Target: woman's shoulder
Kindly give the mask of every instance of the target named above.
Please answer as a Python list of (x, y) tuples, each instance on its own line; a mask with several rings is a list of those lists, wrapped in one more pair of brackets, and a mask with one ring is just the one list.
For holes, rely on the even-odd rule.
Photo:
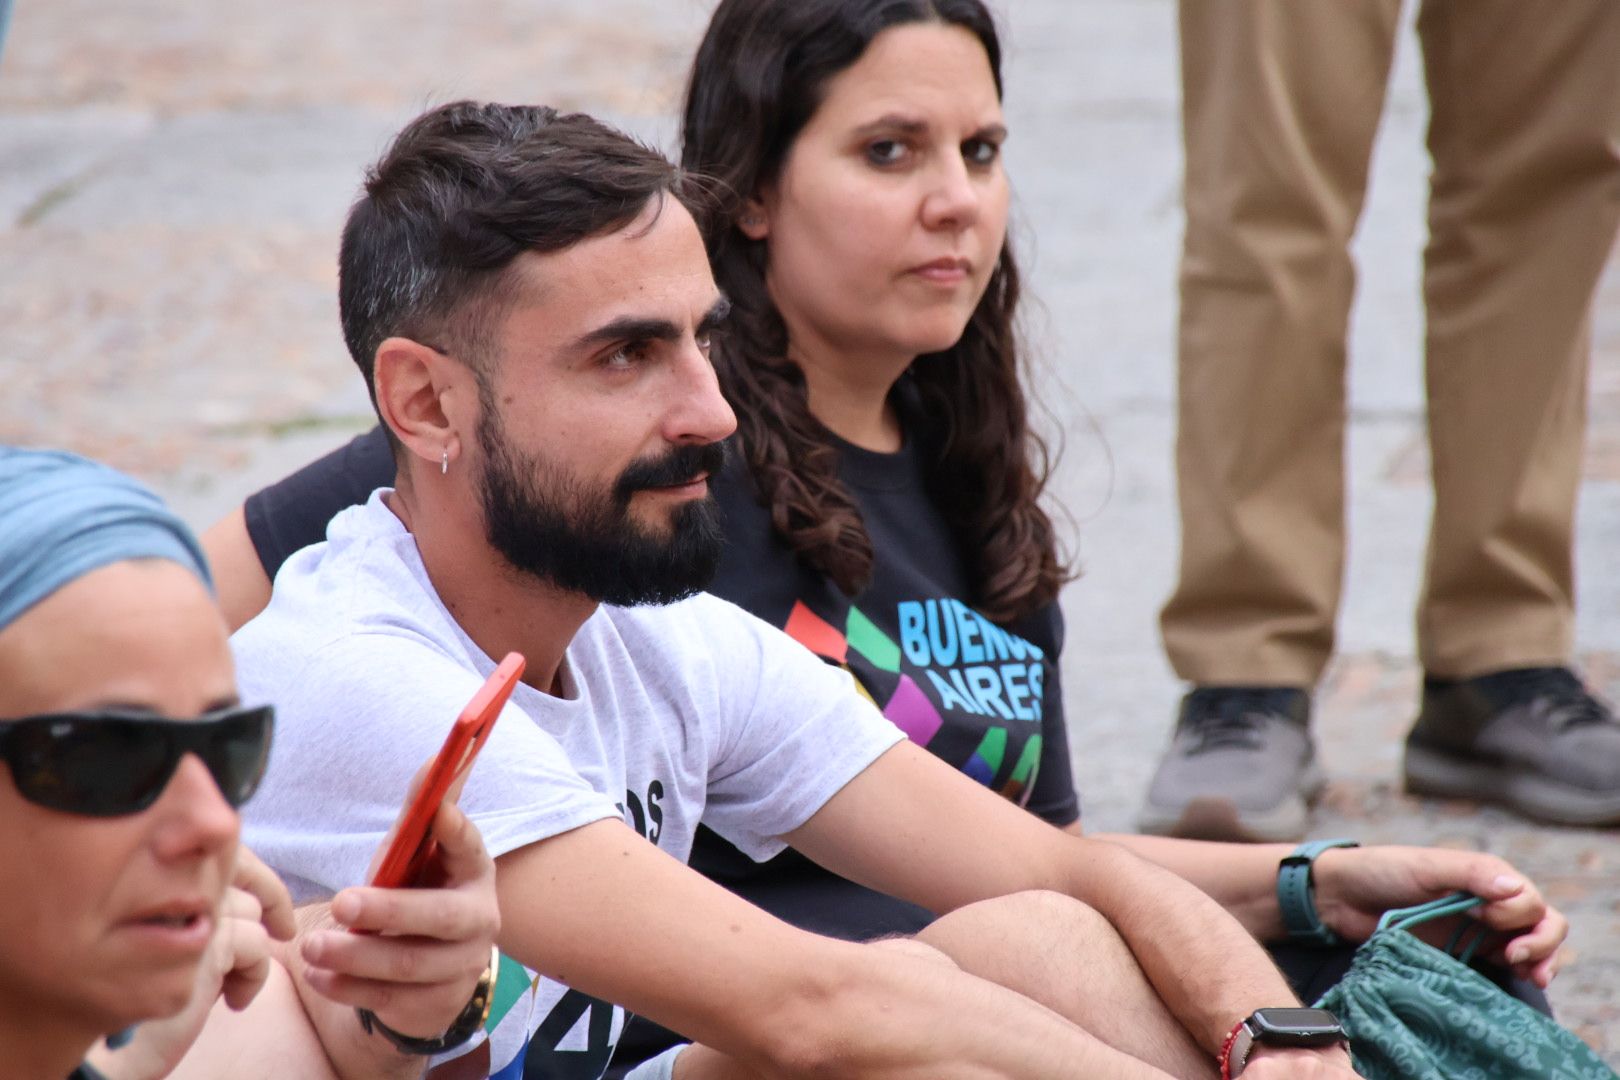
[(325, 539), (329, 523), (342, 509), (365, 503), (374, 489), (394, 485), (395, 465), (386, 435), (380, 425), (249, 497), (243, 509), (247, 530), (267, 576), (273, 579), (286, 559), (302, 548)]

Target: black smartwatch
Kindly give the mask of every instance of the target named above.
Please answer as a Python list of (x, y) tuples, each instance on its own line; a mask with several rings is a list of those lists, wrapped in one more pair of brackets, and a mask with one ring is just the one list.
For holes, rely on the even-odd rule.
[(1223, 1078), (1239, 1076), (1255, 1046), (1315, 1049), (1344, 1044), (1348, 1039), (1335, 1014), (1323, 1009), (1287, 1007), (1259, 1009), (1237, 1025), (1228, 1041), (1221, 1060)]

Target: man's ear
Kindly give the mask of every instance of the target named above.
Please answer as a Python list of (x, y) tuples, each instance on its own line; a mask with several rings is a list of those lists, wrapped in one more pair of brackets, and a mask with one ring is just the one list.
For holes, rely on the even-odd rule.
[(769, 213), (764, 200), (756, 195), (745, 200), (742, 211), (736, 222), (738, 228), (748, 239), (756, 241), (764, 240), (769, 234)]
[(469, 417), (464, 399), (476, 393), (471, 387), (472, 375), (461, 362), (411, 339), (391, 336), (380, 344), (375, 355), (373, 371), (378, 410), (381, 417), (413, 458), (419, 459), (421, 466), (437, 472), (460, 456), (463, 424)]

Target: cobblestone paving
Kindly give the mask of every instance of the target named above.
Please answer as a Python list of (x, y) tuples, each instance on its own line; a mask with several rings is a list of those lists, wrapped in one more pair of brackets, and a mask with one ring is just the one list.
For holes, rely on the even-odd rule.
[[(144, 475), (200, 527), (255, 489), (368, 424), (367, 402), (337, 336), (333, 268), (337, 230), (362, 168), (399, 124), (426, 103), (464, 96), (537, 101), (592, 110), (667, 148), (684, 65), (709, 6), (706, 0), (364, 0), (221, 4), (213, 0), (20, 0), (0, 69), (0, 441), (68, 445)], [(1071, 626), (1065, 669), (1076, 762), (1091, 828), (1127, 828), (1180, 693), (1158, 650), (1154, 619), (1171, 580), (1176, 541), (1171, 478), (1173, 275), (1180, 224), (1173, 5), (1167, 0), (1011, 0), (1003, 3), (1009, 37), (1009, 165), (1017, 185), (1016, 224), (1035, 299), (1029, 318), (1042, 405), (1065, 446), (1055, 492), (1072, 521), (1086, 575), (1064, 598)], [(1315, 831), (1495, 850), (1530, 871), (1572, 916), (1571, 961), (1553, 996), (1563, 1018), (1620, 1065), (1620, 857), (1611, 832), (1533, 827), (1492, 809), (1407, 799), (1396, 786), (1399, 742), (1413, 713), (1418, 680), (1409, 628), (1429, 502), (1422, 434), (1418, 256), (1423, 234), (1422, 92), (1409, 46), (1398, 63), (1358, 253), (1364, 277), (1352, 335), (1352, 549), (1338, 656), (1318, 697), (1320, 743), (1333, 779)], [(1593, 684), (1620, 693), (1620, 268), (1612, 265), (1598, 302), (1591, 427), (1578, 545), (1581, 661)]]

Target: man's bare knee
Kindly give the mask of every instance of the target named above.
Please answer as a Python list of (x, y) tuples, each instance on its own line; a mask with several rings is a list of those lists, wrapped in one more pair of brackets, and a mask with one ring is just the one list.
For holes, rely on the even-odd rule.
[(1071, 896), (1051, 890), (1029, 890), (1000, 898), (1006, 909), (1020, 918), (1027, 919), (1045, 926), (1087, 936), (1099, 934), (1117, 938), (1117, 933), (1111, 923), (1091, 906)]
[(944, 952), (963, 970), (1016, 991), (1050, 1008), (1125, 1053), (1179, 1076), (1208, 1075), (1208, 1058), (1166, 1008), (1125, 941), (1108, 919), (1082, 901), (1052, 891), (1028, 891), (967, 905), (937, 920), (918, 935), (919, 940)]
[(915, 938), (905, 937), (889, 937), (875, 940), (867, 943), (869, 947), (949, 966), (953, 968), (957, 967), (955, 961), (939, 949)]
[(1107, 919), (1088, 905), (1072, 897), (1051, 890), (1029, 890), (966, 905), (940, 918), (917, 934), (917, 939), (952, 955), (965, 934), (977, 939), (1013, 936), (1023, 939), (1035, 928), (1048, 940), (1072, 945), (1087, 942), (1103, 947), (1125, 946)]

